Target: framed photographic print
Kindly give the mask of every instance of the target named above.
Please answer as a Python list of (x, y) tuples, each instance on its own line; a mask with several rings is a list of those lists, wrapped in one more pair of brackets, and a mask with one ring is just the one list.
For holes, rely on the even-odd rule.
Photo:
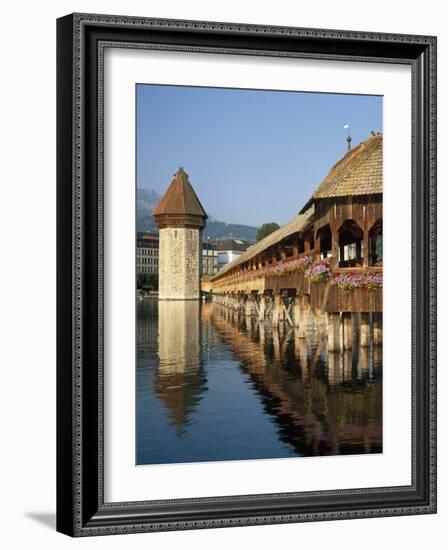
[(436, 323), (435, 264), (436, 242), (436, 39), (431, 37), (83, 14), (58, 19), (58, 456), (57, 529), (71, 536), (80, 536), (430, 513), (436, 512)]

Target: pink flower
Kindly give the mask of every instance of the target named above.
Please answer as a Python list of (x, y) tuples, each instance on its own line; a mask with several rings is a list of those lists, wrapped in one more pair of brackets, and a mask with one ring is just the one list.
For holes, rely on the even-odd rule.
[(374, 290), (382, 288), (382, 273), (377, 272), (364, 274), (361, 272), (340, 272), (333, 275), (330, 280), (330, 285), (335, 286), (341, 289), (351, 291), (357, 288), (366, 288)]
[(315, 261), (312, 265), (307, 268), (305, 272), (305, 276), (309, 278), (311, 282), (315, 282), (327, 280), (330, 275), (330, 263), (329, 259), (325, 258), (320, 260)]

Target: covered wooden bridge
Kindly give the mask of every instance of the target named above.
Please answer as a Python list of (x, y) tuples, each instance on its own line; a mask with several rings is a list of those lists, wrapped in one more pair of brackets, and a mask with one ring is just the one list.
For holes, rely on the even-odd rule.
[(298, 328), (301, 335), (305, 336), (308, 330), (317, 329), (328, 337), (328, 350), (350, 349), (355, 336), (360, 338), (361, 347), (381, 343), (382, 325), (382, 134), (373, 134), (368, 139), (349, 151), (332, 168), (309, 200), (294, 219), (251, 247), (243, 254), (220, 270), (210, 281), (214, 302), (231, 309), (237, 314), (256, 318), (259, 322), (270, 321), (274, 327), (283, 321)]

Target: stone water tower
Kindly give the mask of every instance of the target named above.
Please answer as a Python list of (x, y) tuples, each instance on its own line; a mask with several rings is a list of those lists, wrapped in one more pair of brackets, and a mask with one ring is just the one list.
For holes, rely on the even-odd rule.
[(188, 176), (184, 170), (180, 168), (154, 212), (155, 220), (159, 230), (159, 300), (198, 300), (200, 296), (200, 279), (202, 267), (202, 230), (205, 226), (207, 216), (189, 181)]

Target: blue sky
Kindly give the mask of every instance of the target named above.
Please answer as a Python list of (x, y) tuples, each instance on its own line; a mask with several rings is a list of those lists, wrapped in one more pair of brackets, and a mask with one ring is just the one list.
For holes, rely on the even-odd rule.
[(382, 131), (382, 97), (372, 96), (187, 87), (138, 84), (137, 89), (137, 187), (154, 189), (162, 196), (179, 166), (184, 167), (195, 190), (209, 216), (230, 223), (242, 223), (256, 226), (273, 221), (283, 224), (295, 216), (334, 163), (345, 153), (347, 149), (345, 123), (349, 121), (353, 146), (367, 138), (371, 131)]

